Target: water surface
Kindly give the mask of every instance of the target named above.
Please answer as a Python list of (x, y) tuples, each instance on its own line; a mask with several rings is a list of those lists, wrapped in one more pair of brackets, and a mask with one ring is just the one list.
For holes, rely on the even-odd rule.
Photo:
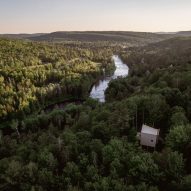
[(113, 56), (112, 58), (114, 61), (116, 69), (115, 70), (114, 74), (111, 76), (104, 76), (96, 83), (94, 85), (90, 93), (90, 97), (94, 99), (98, 99), (101, 102), (105, 102), (105, 92), (108, 87), (109, 83), (112, 79), (117, 79), (119, 77), (126, 77), (128, 74), (129, 70), (128, 66), (124, 63), (123, 62), (119, 57), (120, 56)]

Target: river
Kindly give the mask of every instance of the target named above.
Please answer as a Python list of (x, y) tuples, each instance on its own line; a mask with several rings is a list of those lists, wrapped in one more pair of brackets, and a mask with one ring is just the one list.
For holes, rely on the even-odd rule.
[[(127, 65), (123, 63), (123, 61), (118, 57), (120, 56), (113, 56), (112, 58), (114, 61), (116, 69), (115, 70), (114, 74), (111, 76), (102, 76), (102, 78), (98, 81), (94, 85), (91, 90), (90, 95), (90, 97), (94, 99), (98, 99), (101, 102), (105, 102), (105, 91), (108, 87), (110, 81), (119, 77), (126, 77), (128, 74), (129, 69)], [(43, 111), (46, 113), (48, 113), (55, 109), (55, 108), (60, 109), (64, 109), (68, 104), (72, 103), (76, 105), (78, 105), (84, 102), (86, 100), (78, 99), (69, 99), (71, 100), (67, 100), (49, 105), (45, 107), (41, 110), (40, 109), (39, 114)]]
[(123, 62), (120, 58), (121, 57), (114, 55), (112, 58), (114, 61), (116, 69), (115, 70), (114, 74), (111, 76), (103, 76), (98, 82), (94, 84), (90, 93), (90, 97), (94, 99), (98, 99), (100, 103), (101, 102), (104, 103), (105, 101), (105, 92), (108, 87), (109, 83), (112, 79), (117, 79), (119, 77), (126, 77), (128, 74), (129, 70), (128, 66), (124, 63)]

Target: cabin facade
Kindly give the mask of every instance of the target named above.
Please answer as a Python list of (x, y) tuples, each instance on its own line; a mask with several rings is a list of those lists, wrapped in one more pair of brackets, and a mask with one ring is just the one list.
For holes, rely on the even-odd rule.
[(140, 135), (140, 143), (142, 146), (146, 146), (155, 148), (157, 143), (158, 143), (159, 134), (160, 130), (158, 129), (153, 128), (143, 124), (142, 127)]

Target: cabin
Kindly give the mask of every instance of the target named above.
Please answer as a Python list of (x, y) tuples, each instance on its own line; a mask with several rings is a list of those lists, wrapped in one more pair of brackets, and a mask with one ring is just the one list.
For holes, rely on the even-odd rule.
[(157, 143), (158, 143), (159, 134), (160, 130), (158, 129), (156, 129), (152, 127), (146, 126), (148, 125), (143, 124), (142, 127), (140, 134), (139, 132), (139, 137), (141, 146), (144, 146), (151, 147), (155, 148)]

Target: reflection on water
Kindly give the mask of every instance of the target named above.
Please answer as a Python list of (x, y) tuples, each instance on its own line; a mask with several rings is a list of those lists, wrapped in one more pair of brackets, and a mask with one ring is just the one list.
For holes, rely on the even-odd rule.
[(90, 96), (90, 97), (94, 99), (98, 99), (101, 102), (105, 102), (105, 91), (108, 87), (109, 82), (113, 79), (115, 79), (119, 77), (126, 77), (128, 74), (129, 69), (127, 65), (123, 63), (121, 59), (117, 56), (113, 56), (113, 58), (115, 65), (116, 69), (113, 75), (111, 76), (104, 76), (95, 84), (94, 85), (91, 91)]

